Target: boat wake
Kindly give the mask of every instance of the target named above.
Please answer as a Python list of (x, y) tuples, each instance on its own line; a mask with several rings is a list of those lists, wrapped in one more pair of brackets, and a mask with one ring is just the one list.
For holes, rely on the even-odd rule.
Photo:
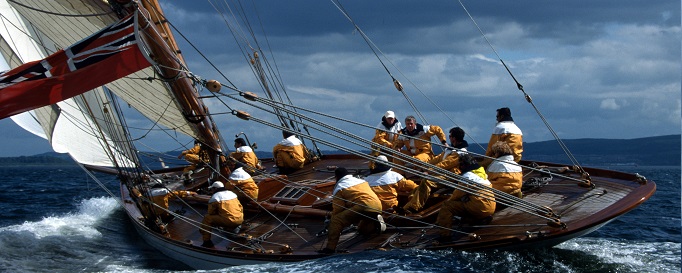
[(37, 222), (24, 222), (23, 224), (4, 227), (0, 228), (0, 236), (4, 237), (8, 235), (17, 235), (25, 239), (33, 237), (34, 241), (55, 236), (70, 237), (81, 236), (87, 238), (96, 238), (102, 235), (96, 228), (99, 221), (107, 217), (119, 207), (117, 202), (114, 198), (106, 197), (97, 197), (89, 199), (82, 200), (76, 212), (58, 216), (48, 216)]

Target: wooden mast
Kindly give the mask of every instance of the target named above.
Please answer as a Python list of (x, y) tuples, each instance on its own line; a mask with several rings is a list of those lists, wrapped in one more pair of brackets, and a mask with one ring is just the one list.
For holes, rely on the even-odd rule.
[[(219, 159), (218, 155), (222, 152), (218, 130), (209, 113), (208, 109), (200, 99), (189, 74), (185, 70), (186, 65), (168, 24), (156, 0), (143, 0), (139, 1), (125, 0), (116, 1), (123, 6), (129, 14), (138, 9), (138, 20), (140, 24), (141, 38), (151, 53), (151, 58), (154, 62), (154, 68), (161, 78), (165, 80), (169, 88), (176, 98), (176, 102), (182, 110), (186, 120), (193, 124), (192, 129), (197, 135), (201, 143), (210, 148), (206, 150), (209, 154), (213, 163), (217, 163)], [(214, 166), (224, 175), (229, 175), (230, 171), (224, 164)]]

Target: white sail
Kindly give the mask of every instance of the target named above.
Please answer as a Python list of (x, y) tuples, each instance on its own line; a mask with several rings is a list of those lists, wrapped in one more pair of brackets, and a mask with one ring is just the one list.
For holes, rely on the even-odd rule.
[[(122, 135), (120, 127), (113, 126), (94, 126), (104, 120), (101, 107), (108, 102), (102, 88), (98, 88), (85, 94), (61, 102), (55, 105), (46, 106), (11, 117), (13, 121), (26, 130), (50, 141), (54, 151), (61, 153), (68, 153), (77, 161), (84, 164), (100, 166), (115, 166), (113, 158), (119, 161), (115, 164), (124, 164), (130, 166), (132, 161), (121, 153), (121, 149), (111, 140), (112, 133)], [(37, 41), (41, 41), (44, 45), (53, 44), (50, 39), (34, 29), (25, 19), (3, 0), (0, 4), (1, 23), (6, 27), (0, 30), (0, 51), (10, 67), (16, 67), (26, 62), (42, 59), (48, 55), (46, 48), (40, 45)], [(54, 47), (47, 50), (56, 51)], [(117, 121), (116, 117), (108, 118)]]
[[(66, 47), (94, 33), (118, 20), (105, 1), (66, 1), (14, 0), (21, 5), (10, 3), (10, 5), (36, 29), (48, 37), (60, 48)], [(161, 81), (157, 80), (151, 82), (143, 79), (154, 78), (155, 74), (152, 68), (146, 68), (107, 85), (114, 93), (151, 120), (155, 121), (164, 126), (190, 136), (195, 136), (191, 126), (184, 117), (172, 94)], [(83, 14), (85, 17), (61, 16), (57, 14)], [(23, 6), (33, 7), (38, 10), (30, 9)], [(94, 14), (105, 14), (98, 16), (88, 16)]]

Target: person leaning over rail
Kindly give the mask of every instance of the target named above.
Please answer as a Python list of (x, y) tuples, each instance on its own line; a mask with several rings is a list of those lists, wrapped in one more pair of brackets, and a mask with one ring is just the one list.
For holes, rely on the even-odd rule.
[[(168, 223), (170, 221), (174, 218), (169, 212), (169, 199), (175, 197), (180, 198), (190, 196), (194, 196), (198, 194), (196, 192), (180, 190), (181, 191), (171, 191), (164, 186), (161, 182), (152, 185), (148, 191), (150, 199), (156, 205), (151, 205), (153, 213), (159, 217), (164, 223)], [(138, 198), (142, 196), (142, 195), (137, 189), (133, 189), (133, 194)]]
[(327, 244), (325, 248), (319, 251), (321, 253), (330, 254), (335, 252), (343, 229), (351, 224), (358, 223), (358, 232), (362, 235), (370, 235), (385, 228), (380, 213), (382, 205), (380, 200), (370, 187), (367, 181), (351, 176), (345, 168), (336, 168), (335, 173), (336, 184), (333, 193), (333, 208), (328, 229), (328, 235)]
[[(377, 126), (372, 142), (376, 143), (378, 145), (373, 145), (373, 149), (390, 150), (396, 145), (400, 131), (402, 128), (402, 124), (398, 121), (397, 117), (394, 112), (389, 110), (382, 116), (382, 120)], [(381, 152), (373, 150), (370, 154), (374, 157), (379, 156)], [(370, 169), (374, 169), (374, 161), (370, 161)]]
[(490, 181), (492, 183), (492, 187), (503, 192), (522, 198), (521, 188), (523, 183), (523, 178), (522, 167), (516, 164), (513, 159), (513, 151), (506, 142), (498, 142), (491, 146), (492, 157), (496, 157), (486, 170)]
[[(433, 152), (431, 146), (430, 140), (432, 136), (437, 136), (443, 145), (447, 146), (446, 136), (441, 127), (434, 125), (427, 125), (417, 124), (415, 116), (407, 116), (405, 119), (405, 128), (401, 129), (399, 138), (394, 148), (404, 154), (423, 162), (427, 162), (433, 158)], [(393, 160), (397, 164), (404, 166), (407, 164), (402, 160), (397, 158)], [(409, 136), (414, 138), (404, 137)]]
[(290, 174), (302, 168), (306, 162), (307, 155), (308, 151), (304, 144), (294, 134), (287, 131), (282, 131), (283, 138), (285, 138), (273, 147), (273, 159), (275, 160), (275, 164), (278, 169), (280, 174)]
[(450, 238), (453, 220), (453, 216), (461, 217), (461, 221), (473, 224), (486, 224), (492, 221), (492, 216), (495, 211), (496, 203), (493, 194), (491, 190), (492, 186), (484, 170), (471, 155), (465, 154), (460, 157), (460, 169), (462, 172), (462, 177), (467, 180), (458, 183), (459, 187), (467, 188), (468, 193), (458, 188), (453, 193), (448, 200), (444, 201), (437, 217), (436, 225), (441, 228), (440, 233), (441, 239), (446, 241)]
[(398, 206), (398, 192), (412, 192), (417, 186), (417, 184), (411, 180), (405, 178), (400, 174), (391, 170), (391, 167), (387, 165), (388, 161), (387, 157), (383, 155), (377, 156), (377, 162), (375, 168), (369, 171), (371, 174), (364, 179), (369, 183), (371, 188), (379, 198), (382, 204), (382, 210), (386, 211), (388, 210), (395, 211)]
[[(439, 155), (431, 159), (428, 163), (434, 165), (438, 168), (451, 172), (457, 175), (462, 174), (459, 168), (460, 162), (460, 156), (467, 153), (468, 143), (464, 138), (465, 134), (464, 130), (459, 127), (455, 127), (449, 130), (449, 137), (452, 148), (448, 147)], [(403, 206), (403, 210), (407, 213), (415, 213), (422, 209), (430, 195), (430, 193), (436, 189), (441, 188), (440, 184), (425, 179), (420, 182), (418, 187), (411, 193), (407, 203)]]
[(213, 227), (221, 227), (226, 230), (231, 232), (239, 227), (243, 222), (243, 208), (238, 199), (236, 194), (231, 191), (227, 190), (222, 182), (214, 182), (209, 188), (213, 194), (208, 202), (208, 209), (206, 214), (203, 219), (200, 231), (203, 241), (201, 246), (209, 248), (215, 247), (211, 239), (211, 231)]
[(496, 118), (497, 122), (489, 141), (486, 151), (486, 156), (481, 163), (482, 166), (487, 167), (492, 161), (492, 159), (487, 157), (492, 157), (492, 145), (501, 141), (506, 142), (512, 149), (515, 163), (521, 160), (523, 149), (523, 133), (515, 123), (511, 115), (511, 110), (507, 107), (496, 109)]
[(193, 148), (184, 151), (177, 157), (180, 158), (184, 157), (186, 161), (190, 162), (191, 164), (183, 169), (183, 176), (185, 181), (189, 181), (196, 168), (202, 168), (198, 172), (202, 169), (204, 165), (211, 161), (208, 154), (204, 149), (200, 141), (196, 140), (195, 139)]
[(229, 154), (229, 157), (233, 158), (237, 161), (244, 163), (248, 167), (244, 170), (253, 176), (256, 172), (256, 170), (260, 170), (262, 169), (259, 161), (256, 155), (251, 147), (247, 145), (246, 141), (242, 138), (236, 138), (234, 141), (234, 146), (236, 151)]

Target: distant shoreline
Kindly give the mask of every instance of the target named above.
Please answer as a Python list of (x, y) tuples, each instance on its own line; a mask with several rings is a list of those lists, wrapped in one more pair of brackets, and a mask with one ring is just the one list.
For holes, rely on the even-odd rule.
[[(661, 136), (632, 139), (584, 139), (562, 140), (570, 150), (572, 154), (582, 166), (627, 167), (656, 166), (681, 166), (681, 135), (667, 135)], [(0, 157), (0, 166), (78, 166), (68, 154), (51, 152), (32, 156), (6, 157)], [(556, 142), (552, 141), (524, 143), (523, 159), (564, 164), (571, 164), (564, 152)], [(169, 154), (174, 157), (179, 152), (169, 152), (165, 154), (146, 152), (150, 157), (140, 158), (150, 166), (154, 166), (159, 163), (158, 158), (167, 158)], [(271, 152), (259, 150), (255, 152), (259, 158), (266, 158), (271, 157)], [(469, 152), (483, 154), (481, 148), (474, 146), (469, 146)], [(323, 154), (337, 154), (341, 151), (322, 151)], [(482, 147), (487, 147), (487, 143), (481, 143)], [(185, 164), (185, 161), (176, 164)], [(437, 147), (434, 152), (438, 153)]]

